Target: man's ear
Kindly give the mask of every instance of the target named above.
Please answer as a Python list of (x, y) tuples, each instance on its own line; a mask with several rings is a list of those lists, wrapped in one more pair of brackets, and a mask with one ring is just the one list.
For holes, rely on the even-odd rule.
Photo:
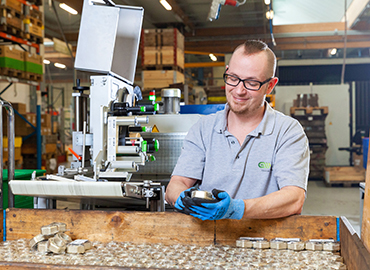
[(268, 84), (268, 88), (266, 92), (266, 95), (270, 94), (278, 82), (278, 78), (277, 77), (273, 77)]

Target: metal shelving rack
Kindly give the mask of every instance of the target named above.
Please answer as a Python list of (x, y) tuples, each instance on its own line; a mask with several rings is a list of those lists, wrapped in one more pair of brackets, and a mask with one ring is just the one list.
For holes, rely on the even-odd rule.
[[(37, 139), (37, 169), (41, 169), (41, 157), (42, 153), (41, 144), (41, 98), (40, 83), (38, 82), (16, 78), (4, 76), (0, 76), (0, 81), (8, 81), (9, 83), (0, 93), (0, 100), (2, 94), (14, 83), (22, 83), (31, 85), (36, 86), (37, 97), (36, 116), (37, 121), (36, 127), (30, 123), (15, 110), (13, 111), (17, 114), (32, 127), (34, 128), (36, 133)], [(36, 53), (40, 54), (40, 46), (37, 44), (9, 34), (4, 32), (0, 32), (0, 38), (11, 42), (20, 46), (23, 50), (28, 51), (21, 45), (26, 45), (32, 47), (36, 49)], [(16, 0), (25, 5), (32, 6), (32, 8), (39, 10), (38, 6), (30, 4), (30, 3), (24, 0)], [(27, 139), (31, 135), (24, 137)]]

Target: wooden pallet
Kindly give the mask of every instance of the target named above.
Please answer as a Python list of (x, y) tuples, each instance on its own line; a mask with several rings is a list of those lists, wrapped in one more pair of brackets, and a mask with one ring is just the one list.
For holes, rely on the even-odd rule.
[(326, 106), (322, 107), (291, 107), (290, 110), (290, 114), (295, 116), (304, 115), (327, 115), (328, 113), (328, 107)]
[(25, 39), (26, 39), (31, 42), (38, 44), (42, 44), (44, 39), (42, 38), (44, 37), (37, 36), (29, 33), (25, 33), (24, 35)]
[(23, 30), (17, 28), (12, 25), (6, 24), (0, 24), (0, 31), (14, 36), (20, 38), (24, 38), (24, 34)]
[(346, 166), (342, 167), (326, 167), (325, 170), (325, 184), (329, 186), (348, 186), (346, 187), (354, 186), (358, 186), (359, 183), (365, 181), (365, 169), (362, 167), (357, 167)]
[(24, 71), (16, 70), (11, 68), (1, 67), (0, 70), (0, 75), (10, 77), (18, 78), (22, 79), (25, 78), (25, 73)]
[(43, 77), (43, 75), (34, 73), (26, 72), (25, 73), (24, 77), (26, 80), (37, 81), (42, 81)]

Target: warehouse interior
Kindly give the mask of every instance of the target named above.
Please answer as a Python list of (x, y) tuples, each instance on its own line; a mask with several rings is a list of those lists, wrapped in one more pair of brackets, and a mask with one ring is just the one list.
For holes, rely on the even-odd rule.
[[(310, 158), (307, 193), (301, 216), (338, 217), (335, 223), (340, 224), (339, 217), (346, 217), (350, 233), (370, 251), (368, 236), (370, 229), (366, 182), (370, 181), (368, 166), (370, 115), (370, 0), (295, 0), (99, 0), (0, 0), (0, 41), (0, 102), (2, 115), (1, 164), (1, 207), (12, 226), (38, 209), (65, 211), (84, 210), (94, 211), (173, 212), (174, 208), (165, 202), (166, 189), (181, 152), (183, 142), (190, 128), (202, 117), (223, 110), (226, 102), (224, 73), (235, 48), (247, 40), (261, 40), (267, 44), (277, 57), (276, 77), (280, 80), (266, 100), (272, 108), (299, 121), (308, 139)], [(136, 216), (128, 222), (122, 215), (106, 216), (100, 213), (95, 216), (106, 218), (111, 227), (132, 226), (140, 219)], [(353, 262), (343, 254), (348, 268), (329, 269), (360, 269), (370, 261), (367, 253)], [(111, 233), (113, 242), (128, 238), (109, 226), (105, 233)], [(327, 222), (312, 238), (330, 238)], [(252, 236), (257, 237), (259, 223), (248, 225)], [(48, 212), (48, 219), (65, 216), (65, 212)], [(24, 237), (34, 234), (32, 225), (25, 225)], [(70, 218), (73, 229), (77, 229), (74, 218), (82, 219), (80, 212)], [(90, 239), (82, 230), (72, 231), (68, 235), (79, 234)], [(223, 268), (202, 267), (194, 269), (245, 269), (228, 267)], [(153, 231), (143, 236), (150, 244)], [(272, 219), (262, 226), (277, 226)], [(19, 236), (3, 228), (10, 238)], [(299, 269), (295, 268), (244, 268), (249, 269)], [(190, 219), (188, 228), (198, 229)], [(220, 241), (229, 244), (231, 235)], [(197, 232), (200, 242), (207, 238)], [(141, 267), (145, 265), (131, 263), (127, 266)], [(184, 264), (176, 265), (181, 269), (190, 269)], [(163, 269), (174, 265), (163, 264)]]

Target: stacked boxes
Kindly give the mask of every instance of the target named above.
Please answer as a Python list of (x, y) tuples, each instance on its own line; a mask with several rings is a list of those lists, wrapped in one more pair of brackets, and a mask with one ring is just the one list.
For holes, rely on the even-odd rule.
[[(0, 30), (20, 38), (24, 37), (23, 36), (23, 17), (22, 12), (18, 10), (9, 6), (0, 6)], [(20, 6), (22, 6), (20, 2), (16, 1)]]
[(143, 70), (142, 76), (143, 88), (149, 90), (156, 88), (158, 89), (167, 87), (171, 84), (178, 83), (184, 83), (184, 36), (176, 29), (148, 29), (143, 32), (141, 61)]
[(325, 120), (327, 116), (328, 112), (328, 107), (291, 107), (291, 116), (299, 121), (303, 127), (307, 136), (309, 141), (310, 153), (310, 170), (309, 179), (324, 179), (325, 173), (326, 162), (325, 157), (328, 146), (327, 145), (327, 140), (325, 130)]
[(43, 37), (44, 27), (42, 17), (42, 13), (38, 9), (33, 6), (28, 5), (24, 5), (24, 26), (25, 38), (30, 41), (32, 42), (39, 43), (43, 43)]
[(10, 8), (20, 13), (22, 13), (22, 3), (20, 1), (16, 0), (1, 0), (0, 3), (0, 7), (3, 8)]
[(14, 36), (21, 38), (23, 38), (23, 23), (22, 4), (20, 1), (16, 0), (0, 0), (0, 31), (5, 32)]
[(0, 46), (0, 74), (5, 76), (21, 78), (23, 77), (25, 69), (24, 52), (15, 48), (11, 46), (7, 46), (3, 45), (5, 46)]
[(42, 5), (42, 1), (37, 1), (33, 3), (29, 1), (11, 0), (0, 0), (0, 31), (5, 32), (19, 38), (26, 39), (31, 42), (39, 44), (43, 44), (43, 34), (44, 30), (43, 19), (43, 14), (36, 5)]
[(26, 52), (24, 52), (24, 62), (25, 78), (29, 80), (36, 81), (42, 81), (43, 75), (43, 61), (42, 56), (41, 56), (37, 54), (33, 54)]

